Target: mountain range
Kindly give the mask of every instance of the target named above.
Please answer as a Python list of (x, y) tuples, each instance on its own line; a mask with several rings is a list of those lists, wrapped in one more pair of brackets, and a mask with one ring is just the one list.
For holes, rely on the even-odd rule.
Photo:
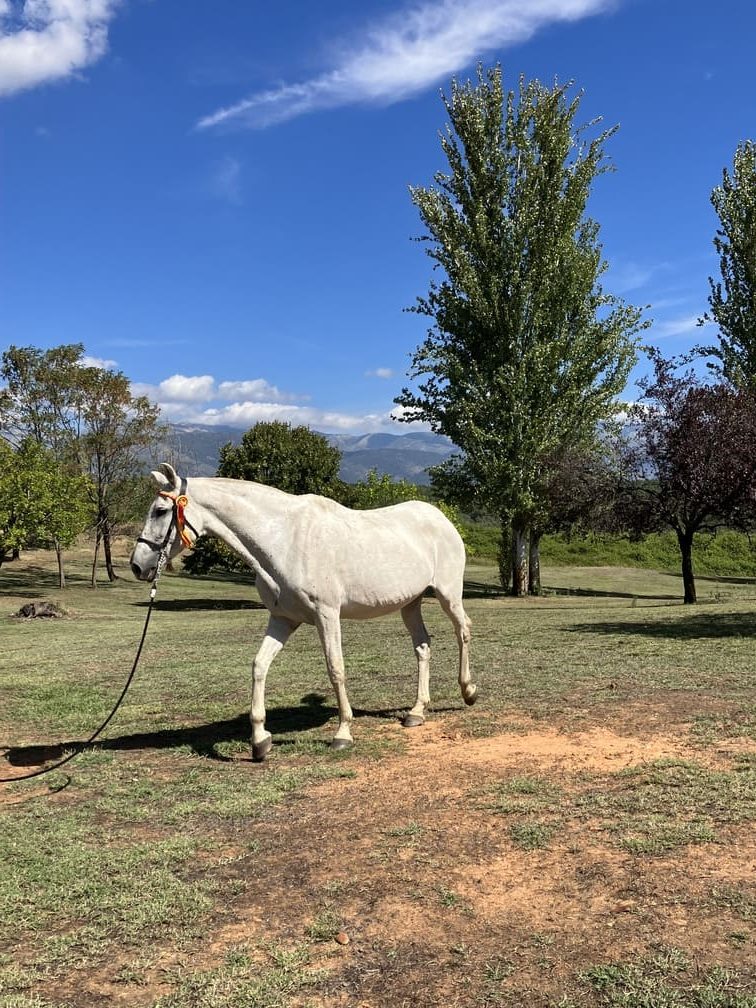
[[(340, 476), (345, 482), (354, 483), (365, 479), (370, 470), (419, 485), (427, 485), (429, 481), (427, 469), (447, 459), (455, 450), (453, 444), (445, 437), (428, 432), (415, 431), (402, 435), (380, 433), (359, 435), (323, 434), (330, 443), (342, 452)], [(226, 426), (171, 424), (164, 446), (165, 452), (185, 474), (197, 476), (211, 476), (216, 474), (221, 446), (229, 442), (239, 444), (244, 431)]]

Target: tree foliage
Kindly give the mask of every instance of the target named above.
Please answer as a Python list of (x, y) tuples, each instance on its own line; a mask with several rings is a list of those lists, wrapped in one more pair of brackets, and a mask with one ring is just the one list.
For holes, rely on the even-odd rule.
[(0, 438), (0, 565), (15, 550), (31, 545), (46, 546), (57, 543), (63, 548), (69, 547), (86, 527), (89, 516), (88, 500), (90, 489), (88, 480), (83, 475), (67, 473), (50, 452), (41, 447), (33, 438), (27, 438), (15, 449)]
[[(512, 523), (522, 538), (542, 506), (543, 467), (548, 456), (592, 436), (597, 422), (611, 413), (635, 358), (634, 335), (642, 327), (640, 312), (603, 291), (599, 280), (606, 267), (598, 240), (598, 225), (585, 214), (592, 181), (607, 168), (603, 148), (613, 129), (588, 139), (588, 127), (574, 125), (581, 99), (568, 97), (568, 88), (521, 80), (518, 94), (504, 91), (499, 67), (484, 72), (479, 68), (477, 84), (452, 82), (451, 97), (443, 99), (450, 121), (441, 143), (450, 171), (436, 173), (433, 187), (410, 189), (426, 231), (427, 253), (442, 275), (412, 309), (434, 321), (426, 337), (413, 356), (410, 377), (418, 380), (417, 390), (405, 388), (396, 401), (404, 408), (403, 419), (428, 421), (433, 429), (448, 436), (463, 452), (435, 471), (436, 483), (457, 502), (481, 506), (501, 517), (503, 528)], [(513, 591), (522, 592), (523, 569), (513, 570)]]
[(80, 364), (83, 353), (83, 344), (66, 344), (44, 351), (34, 347), (21, 347), (11, 346), (3, 353), (0, 376), (5, 386), (0, 389), (0, 432), (7, 442), (17, 447), (29, 437), (60, 459), (70, 459), (71, 446), (80, 432), (81, 409), (81, 397), (79, 385)]
[(218, 476), (248, 480), (273, 486), (292, 494), (314, 493), (327, 496), (338, 496), (340, 488), (339, 472), (342, 452), (330, 445), (325, 437), (304, 426), (294, 427), (286, 422), (259, 422), (244, 434), (239, 445), (227, 444), (221, 449)]
[(664, 359), (657, 350), (649, 350), (655, 375), (641, 383), (644, 395), (629, 410), (629, 425), (620, 449), (625, 483), (621, 497), (621, 519), (627, 527), (639, 533), (671, 527), (676, 534), (681, 553), (685, 603), (697, 601), (692, 558), (693, 537), (697, 532), (735, 523), (752, 508), (756, 493), (756, 396), (749, 389), (737, 389), (728, 383), (702, 384), (691, 370), (678, 374), (678, 361)]
[(709, 311), (702, 318), (700, 323), (713, 322), (719, 327), (719, 345), (702, 348), (703, 352), (718, 359), (715, 369), (727, 380), (739, 387), (756, 388), (756, 143), (747, 141), (738, 146), (734, 156), (732, 175), (724, 169), (722, 184), (712, 191), (711, 201), (721, 223), (714, 239), (714, 246), (719, 256), (721, 280), (710, 279)]
[(149, 402), (146, 397), (133, 397), (128, 379), (122, 373), (98, 368), (79, 368), (78, 382), (81, 393), (82, 430), (76, 446), (81, 467), (90, 477), (95, 530), (95, 543), (91, 582), (95, 584), (98, 549), (102, 541), (108, 578), (115, 581), (111, 550), (111, 539), (118, 523), (129, 516), (130, 510), (128, 495), (130, 480), (142, 469), (144, 452), (155, 444), (160, 434), (159, 407)]
[(371, 469), (364, 480), (358, 482), (349, 488), (349, 500), (344, 502), (356, 509), (369, 509), (389, 506), (406, 501), (418, 499), (418, 491), (416, 486), (403, 479), (393, 480), (389, 474), (383, 474), (379, 475), (377, 469)]
[[(100, 541), (104, 541), (108, 573), (111, 580), (115, 577), (110, 550), (110, 538), (120, 514), (120, 502), (125, 496), (130, 479), (142, 465), (139, 456), (158, 435), (158, 409), (143, 398), (132, 397), (128, 380), (123, 374), (100, 368), (85, 366), (82, 344), (66, 344), (44, 351), (34, 347), (11, 347), (3, 353), (0, 375), (4, 385), (0, 392), (0, 433), (9, 445), (19, 447), (33, 441), (44, 452), (50, 466), (55, 468), (49, 479), (74, 480), (83, 475), (90, 499), (90, 519), (96, 531), (93, 578)], [(57, 552), (61, 587), (64, 582), (62, 554), (65, 537), (52, 539)]]

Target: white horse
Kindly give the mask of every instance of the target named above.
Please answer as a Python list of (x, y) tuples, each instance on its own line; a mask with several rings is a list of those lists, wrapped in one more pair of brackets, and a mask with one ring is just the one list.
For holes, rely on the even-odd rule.
[(251, 714), (253, 759), (264, 760), (273, 742), (265, 727), (265, 680), (271, 662), (302, 622), (316, 626), (338, 704), (339, 724), (330, 748), (339, 749), (352, 745), (352, 711), (347, 697), (341, 643), (341, 619), (367, 619), (399, 610), (413, 642), (418, 668), (417, 700), (403, 721), (406, 728), (423, 724), (429, 697), (429, 636), (422, 619), (421, 604), (425, 589), (431, 587), (454, 627), (459, 645), (459, 684), (465, 704), (474, 704), (478, 688), (471, 682), (468, 656), (470, 622), (461, 603), (466, 549), (457, 531), (437, 507), (417, 500), (374, 510), (354, 511), (319, 495), (294, 496), (262, 484), (222, 478), (180, 479), (171, 465), (164, 463), (152, 475), (159, 488), (131, 557), (131, 568), (137, 579), (151, 581), (157, 576), (161, 555), (170, 560), (188, 545), (202, 533), (217, 537), (238, 553), (255, 572), (258, 592), (270, 615), (266, 635), (254, 660)]

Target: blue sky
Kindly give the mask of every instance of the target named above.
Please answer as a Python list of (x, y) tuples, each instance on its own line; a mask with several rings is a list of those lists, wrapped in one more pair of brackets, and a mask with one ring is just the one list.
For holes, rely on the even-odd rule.
[(471, 77), (477, 61), (502, 63), (508, 85), (520, 76), (574, 81), (584, 92), (580, 119), (621, 125), (607, 149), (617, 170), (598, 179), (591, 205), (610, 267), (604, 287), (637, 305), (651, 305), (648, 339), (673, 354), (702, 339), (694, 320), (706, 309), (707, 277), (719, 269), (711, 243), (717, 223), (708, 199), (740, 140), (755, 138), (754, 67), (756, 5), (748, 0), (437, 0), (257, 4), (235, 0), (0, 0), (1, 176), (0, 343), (44, 347), (81, 340), (92, 359), (110, 362), (163, 406), (165, 419), (248, 426), (260, 419), (283, 419), (331, 432), (408, 431), (388, 420), (414, 348), (424, 336), (425, 320), (402, 310), (427, 291), (431, 264), (412, 237), (422, 232), (407, 186), (428, 184), (444, 164), (437, 138), (446, 116), (438, 94), (452, 76)]

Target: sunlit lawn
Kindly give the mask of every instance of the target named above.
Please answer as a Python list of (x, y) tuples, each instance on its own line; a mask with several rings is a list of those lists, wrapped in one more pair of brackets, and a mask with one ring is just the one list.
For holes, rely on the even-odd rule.
[[(99, 747), (68, 765), (69, 787), (62, 772), (5, 789), (13, 801), (0, 818), (0, 855), (9, 866), (0, 882), (0, 1004), (21, 1008), (44, 1007), (45, 978), (91, 969), (126, 948), (134, 962), (146, 959), (155, 940), (179, 950), (197, 940), (213, 908), (233, 900), (236, 882), (226, 877), (230, 836), (238, 859), (255, 850), (245, 827), (270, 807), (324, 779), (352, 776), (363, 761), (402, 753), (403, 736), (385, 731), (413, 701), (416, 661), (399, 616), (343, 627), (348, 688), (355, 711), (355, 749), (345, 755), (331, 755), (326, 744), (335, 727), (335, 707), (315, 631), (301, 627), (272, 666), (268, 681), (268, 723), (277, 742), (265, 771), (250, 777), (247, 760), (250, 665), (267, 618), (250, 583), (163, 575), (144, 654), (132, 688)], [(469, 565), (466, 607), (473, 621), (472, 668), (482, 693), (477, 707), (467, 711), (456, 686), (457, 647), (451, 627), (432, 598), (423, 605), (432, 640), (432, 716), (463, 736), (479, 737), (505, 731), (513, 720), (529, 717), (561, 730), (615, 723), (646, 705), (700, 746), (733, 735), (756, 738), (756, 582), (699, 579), (700, 605), (683, 607), (678, 576), (617, 568), (546, 568), (543, 598), (515, 600), (500, 595), (492, 565)], [(129, 671), (145, 616), (149, 588), (129, 578), (122, 550), (119, 582), (90, 589), (85, 549), (70, 556), (68, 589), (55, 589), (53, 557), (36, 552), (0, 569), (0, 729), (5, 756), (0, 777), (34, 768), (87, 735), (108, 713)], [(536, 778), (511, 782), (486, 799), (518, 848), (537, 851), (549, 846), (566, 821), (596, 820), (616, 846), (642, 855), (716, 840), (723, 825), (756, 816), (752, 764), (715, 772), (692, 763), (654, 765), (614, 781), (608, 798), (604, 782), (587, 778), (571, 796)], [(312, 933), (301, 946), (232, 953), (216, 971), (181, 974), (165, 1006), (235, 1006), (244, 990), (255, 1004), (284, 1005), (318, 980), (307, 968)], [(69, 611), (65, 619), (23, 621), (12, 615), (32, 597), (53, 600)], [(643, 992), (646, 974), (629, 965), (618, 980)], [(610, 1004), (637, 1005), (621, 991)], [(269, 986), (269, 1001), (260, 994), (261, 975)], [(206, 991), (229, 990), (214, 1002)], [(685, 829), (675, 818), (686, 808)], [(188, 870), (199, 858), (203, 871)]]

